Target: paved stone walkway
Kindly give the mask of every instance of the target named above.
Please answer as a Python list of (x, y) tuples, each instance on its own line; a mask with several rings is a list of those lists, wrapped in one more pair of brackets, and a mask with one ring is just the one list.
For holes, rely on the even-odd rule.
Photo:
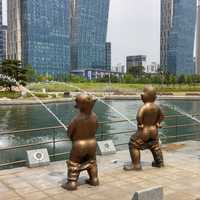
[(80, 185), (77, 191), (71, 192), (64, 190), (60, 186), (66, 179), (66, 166), (64, 161), (52, 163), (49, 166), (45, 167), (30, 169), (25, 167), (14, 169), (0, 171), (0, 200), (20, 200), (24, 199), (31, 200), (80, 200), (128, 200), (132, 199), (133, 193), (138, 190), (144, 189), (160, 185), (164, 187), (165, 200), (195, 200), (200, 197), (200, 142), (189, 141), (183, 145), (179, 144), (174, 146), (171, 145), (164, 149), (164, 154), (166, 166), (161, 169), (156, 169), (151, 167), (151, 162), (152, 158), (151, 154), (147, 151), (142, 152), (143, 171), (139, 172), (126, 172), (122, 170), (123, 163), (129, 161), (129, 156), (128, 151), (121, 151), (114, 155), (110, 156), (98, 157), (100, 183), (102, 184), (96, 188), (83, 183), (87, 177), (86, 173), (82, 173), (80, 179)]

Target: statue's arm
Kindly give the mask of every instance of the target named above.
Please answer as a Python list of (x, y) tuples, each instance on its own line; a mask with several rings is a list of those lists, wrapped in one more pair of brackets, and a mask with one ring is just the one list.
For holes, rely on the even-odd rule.
[(68, 125), (68, 129), (67, 133), (69, 138), (72, 139), (72, 137), (75, 131), (75, 127), (76, 121), (74, 118)]
[(142, 106), (138, 111), (137, 114), (137, 118), (136, 116), (138, 128), (143, 128), (144, 124), (143, 126), (143, 112), (144, 114), (143, 110), (144, 110)]
[(159, 115), (157, 125), (158, 129), (159, 128), (163, 127), (161, 126), (161, 122), (164, 120), (164, 116), (163, 112), (159, 107)]

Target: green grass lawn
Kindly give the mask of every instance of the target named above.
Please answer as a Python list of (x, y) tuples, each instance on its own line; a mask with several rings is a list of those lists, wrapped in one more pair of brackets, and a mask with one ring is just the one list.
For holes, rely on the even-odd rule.
[[(106, 83), (71, 83), (71, 85), (75, 85), (74, 86), (90, 92), (101, 92), (112, 91), (116, 93), (117, 94), (124, 94), (122, 93), (129, 94), (133, 94), (137, 92), (141, 92), (142, 91), (145, 84), (134, 84), (114, 83), (110, 84)], [(52, 92), (64, 92), (75, 91), (79, 91), (78, 89), (70, 87), (67, 83), (53, 82), (50, 82), (46, 83), (34, 83), (27, 85), (28, 89), (29, 89), (34, 92), (37, 97), (42, 98), (59, 98), (63, 97), (63, 94), (60, 94), (56, 96), (57, 95)], [(156, 84), (158, 85), (154, 85), (159, 93), (167, 93), (171, 94), (172, 93), (175, 95), (183, 95), (189, 92), (190, 93), (194, 93), (191, 95), (197, 95), (195, 94), (200, 93), (200, 84), (192, 85), (174, 85), (172, 86), (162, 85)], [(1, 91), (0, 94), (0, 98), (6, 97), (12, 99), (16, 99), (18, 98), (22, 95), (18, 92)], [(53, 93), (45, 94), (42, 92), (45, 87), (46, 91), (47, 92), (51, 92)], [(27, 95), (26, 99), (27, 98), (31, 98), (31, 95)]]
[[(82, 89), (83, 90), (100, 92), (113, 90), (111, 91), (123, 91), (132, 92), (141, 91), (143, 88), (145, 84), (134, 84), (114, 83), (110, 84), (106, 83), (71, 83), (71, 85), (75, 85), (74, 86)], [(53, 83), (48, 82), (50, 83), (33, 83), (28, 85), (27, 87), (31, 90), (37, 92), (41, 92), (43, 88), (45, 88), (47, 92), (58, 92), (73, 91), (77, 91), (79, 90), (71, 87), (66, 83), (52, 82)], [(157, 89), (158, 92), (200, 92), (200, 84), (193, 85), (179, 85), (181, 84), (173, 85), (164, 85), (156, 84), (158, 85), (154, 85)]]

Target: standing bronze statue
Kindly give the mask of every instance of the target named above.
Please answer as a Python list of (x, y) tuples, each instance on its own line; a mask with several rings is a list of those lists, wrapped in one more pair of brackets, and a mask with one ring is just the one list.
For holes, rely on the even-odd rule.
[(68, 181), (62, 187), (68, 190), (77, 190), (77, 183), (79, 175), (81, 171), (87, 170), (89, 177), (87, 181), (88, 184), (95, 186), (99, 185), (98, 173), (97, 169), (96, 156), (96, 138), (95, 136), (98, 125), (96, 114), (92, 110), (96, 101), (91, 95), (83, 94), (76, 97), (76, 103), (75, 108), (79, 109), (80, 113), (72, 120), (68, 127), (68, 135), (72, 142), (72, 147), (69, 160), (67, 161), (68, 171)]
[(137, 117), (138, 130), (137, 130), (136, 134), (132, 135), (130, 139), (129, 145), (129, 149), (132, 162), (132, 164), (128, 166), (129, 165), (124, 165), (124, 170), (140, 170), (142, 169), (140, 161), (140, 150), (150, 149), (153, 155), (154, 161), (152, 162), (152, 166), (155, 167), (159, 167), (159, 168), (164, 166), (163, 157), (161, 149), (159, 142), (158, 128), (162, 127), (161, 126), (160, 124), (164, 117), (164, 116), (159, 106), (154, 103), (156, 99), (156, 91), (154, 87), (150, 86), (146, 86), (143, 91), (141, 98), (144, 103), (144, 105), (138, 110)]

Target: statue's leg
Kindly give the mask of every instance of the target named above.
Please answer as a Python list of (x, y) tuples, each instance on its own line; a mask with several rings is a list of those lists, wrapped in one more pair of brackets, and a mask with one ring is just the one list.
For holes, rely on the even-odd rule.
[(159, 144), (155, 144), (157, 145), (153, 145), (151, 149), (150, 149), (153, 155), (154, 161), (153, 160), (152, 165), (153, 167), (157, 167), (159, 168), (164, 166), (163, 155), (160, 147)]
[(99, 185), (98, 172), (97, 163), (96, 165), (96, 160), (92, 160), (94, 161), (91, 161), (91, 163), (87, 170), (89, 177), (89, 178), (86, 182), (91, 185), (95, 186)]
[(126, 165), (124, 166), (124, 170), (128, 171), (131, 170), (140, 170), (142, 169), (140, 161), (140, 146), (137, 141), (138, 140), (134, 140), (134, 138), (131, 138), (129, 144), (129, 149), (130, 155), (132, 162), (132, 164), (130, 165)]
[(63, 186), (62, 184), (62, 187), (68, 190), (76, 190), (77, 188), (77, 183), (80, 172), (79, 167), (80, 169), (79, 164), (80, 163), (76, 163), (69, 160), (67, 163), (68, 169), (68, 179), (67, 184), (66, 182)]

